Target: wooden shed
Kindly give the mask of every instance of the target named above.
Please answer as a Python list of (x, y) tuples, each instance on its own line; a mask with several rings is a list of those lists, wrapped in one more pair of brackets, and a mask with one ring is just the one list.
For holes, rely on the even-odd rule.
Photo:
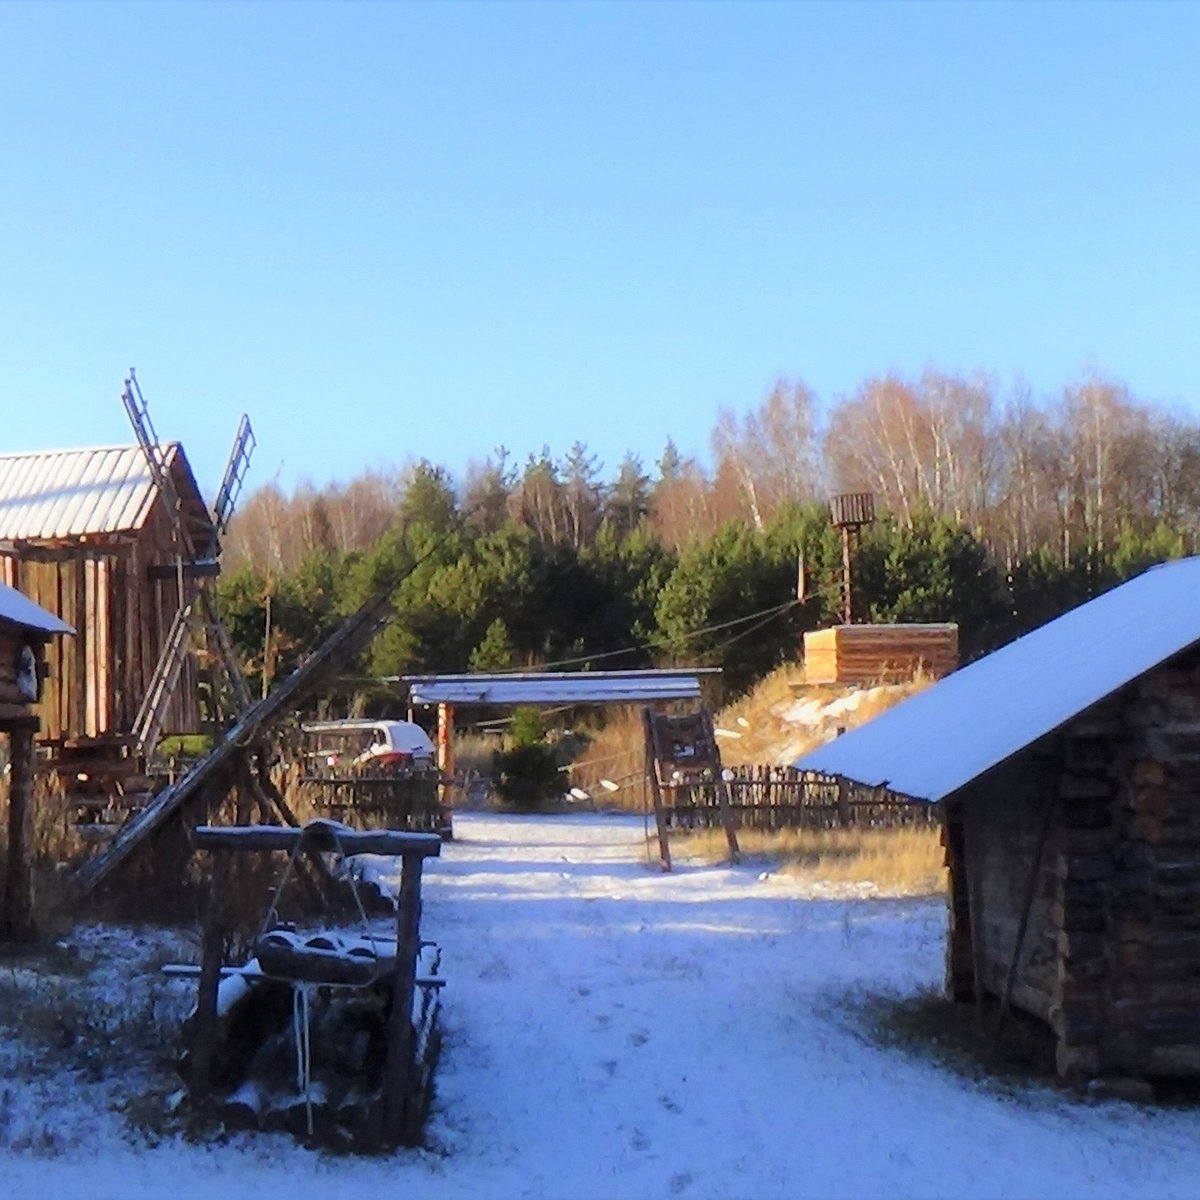
[(900, 682), (922, 673), (937, 680), (958, 667), (958, 625), (953, 623), (907, 623), (903, 624), (847, 624), (806, 632), (803, 637), (805, 682), (811, 684), (872, 684)]
[[(181, 577), (178, 527), (150, 472), (143, 449), (133, 446), (0, 456), (0, 581), (17, 589), (76, 629), (75, 639), (50, 645), (44, 696), (39, 706), (43, 738), (58, 742), (127, 736), (189, 582)], [(165, 469), (178, 500), (180, 520), (195, 546), (209, 547), (210, 569), (216, 569), (217, 531), (180, 444), (163, 445)], [(183, 664), (184, 678), (174, 691), (164, 722), (169, 730), (199, 729), (199, 702), (191, 662)]]
[(1200, 558), (1161, 565), (1023, 637), (802, 760), (800, 764), (943, 805), (947, 863), (950, 873), (947, 990), (957, 1000), (996, 996), (1046, 1022), (1054, 1032), (1059, 1074), (1077, 1085), (1098, 1078), (1143, 1082), (1200, 1075)]
[(0, 732), (8, 736), (8, 798), (6, 864), (3, 907), (0, 911), (0, 939), (25, 939), (33, 936), (31, 855), (32, 849), (32, 801), (33, 738), (39, 723), (34, 708), (40, 696), (46, 672), (45, 649), (56, 635), (73, 633), (69, 625), (10, 587), (0, 585)]

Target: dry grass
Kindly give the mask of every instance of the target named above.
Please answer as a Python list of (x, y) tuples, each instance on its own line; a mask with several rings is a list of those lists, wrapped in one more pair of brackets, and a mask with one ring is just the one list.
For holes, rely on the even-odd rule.
[[(714, 715), (724, 765), (787, 765), (835, 734), (836, 727), (853, 728), (929, 685), (930, 680), (920, 676), (908, 683), (865, 689), (831, 685), (803, 687), (803, 668), (798, 662), (782, 666), (760, 681), (750, 692)], [(631, 706), (615, 710), (605, 725), (594, 732), (583, 756), (570, 767), (571, 786), (583, 789), (602, 807), (643, 812), (647, 802), (644, 778), (644, 735), (640, 708)], [(810, 729), (784, 719), (799, 700), (813, 700), (823, 704), (853, 697), (857, 706), (827, 718)], [(603, 778), (620, 784), (617, 792), (606, 791), (599, 783)]]
[[(722, 758), (726, 765), (789, 764), (835, 735), (837, 728), (852, 729), (928, 686), (933, 681), (920, 674), (907, 683), (858, 688), (846, 685), (805, 685), (802, 665), (787, 663), (759, 682), (750, 692), (716, 714), (715, 721), (720, 736)], [(824, 705), (854, 697), (857, 706), (829, 716), (809, 728), (784, 719), (798, 702), (811, 701)]]
[[(586, 791), (601, 807), (641, 812), (647, 803), (644, 774), (645, 756), (644, 731), (640, 707), (626, 706), (617, 710), (603, 727), (594, 732), (581, 758), (570, 766), (571, 785)], [(601, 779), (618, 784), (618, 791), (610, 791), (601, 785)]]
[[(924, 895), (941, 893), (947, 885), (939, 829), (906, 827), (895, 829), (826, 829), (777, 831), (739, 830), (738, 839), (743, 855), (773, 863), (778, 871), (807, 881), (830, 883), (872, 883), (882, 892), (892, 895)], [(723, 830), (718, 829), (676, 835), (679, 853), (708, 862), (728, 861), (728, 851)]]

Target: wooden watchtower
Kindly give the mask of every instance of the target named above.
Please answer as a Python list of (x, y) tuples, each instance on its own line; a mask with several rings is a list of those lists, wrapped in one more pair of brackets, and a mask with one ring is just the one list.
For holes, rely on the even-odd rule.
[(861, 530), (875, 521), (874, 496), (870, 493), (847, 493), (832, 496), (830, 506), (832, 524), (841, 532), (843, 555), (843, 623), (847, 625), (854, 623), (856, 615), (853, 586), (853, 552), (861, 538)]

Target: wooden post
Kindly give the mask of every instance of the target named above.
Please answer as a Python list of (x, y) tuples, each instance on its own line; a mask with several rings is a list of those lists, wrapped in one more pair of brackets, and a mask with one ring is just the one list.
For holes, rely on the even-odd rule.
[(453, 705), (446, 703), (439, 703), (437, 710), (437, 738), (436, 742), (437, 764), (439, 776), (439, 801), (448, 810), (452, 802), (453, 776), (455, 771), (453, 736), (453, 722), (454, 710)]
[(731, 860), (735, 864), (740, 863), (741, 857), (730, 799), (729, 782), (725, 779), (723, 769), (717, 783), (718, 803), (722, 819)]
[(843, 562), (843, 623), (848, 625), (852, 623), (854, 610), (853, 602), (852, 579), (851, 528), (843, 526), (841, 530), (842, 538)]
[(412, 1016), (417, 960), (420, 948), (420, 903), (423, 860), (420, 854), (407, 853), (402, 856), (402, 870), (397, 906), (397, 951), (392, 993), (392, 1005), (388, 1022), (383, 1087), (383, 1140), (387, 1146), (410, 1143), (418, 1135), (420, 1116), (415, 1089), (415, 1033)]
[(658, 762), (656, 748), (657, 742), (654, 731), (654, 714), (648, 705), (642, 709), (646, 746), (645, 768), (654, 809), (658, 837), (660, 866), (664, 872), (670, 872), (672, 868), (668, 834), (660, 784), (658, 777)]
[(850, 782), (845, 776), (837, 776), (837, 804), (838, 824), (843, 827), (848, 827), (852, 820), (852, 811), (850, 799)]
[(188, 1085), (193, 1104), (204, 1104), (211, 1094), (218, 1015), (217, 1004), (225, 937), (225, 889), (229, 850), (213, 849), (212, 854), (212, 872), (208, 910), (201, 945), (201, 965), (198, 986), (197, 1006)]
[(5, 940), (27, 942), (35, 939), (33, 870), (32, 865), (33, 815), (32, 809), (33, 737), (38, 725), (37, 717), (13, 720), (9, 723), (10, 755), (7, 866), (5, 884), (3, 922), (0, 933)]

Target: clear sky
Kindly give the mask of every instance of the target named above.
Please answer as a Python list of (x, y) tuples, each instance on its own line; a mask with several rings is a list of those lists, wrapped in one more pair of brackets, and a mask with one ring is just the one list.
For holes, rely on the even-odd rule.
[(718, 406), (751, 409), (780, 374), (801, 378), (829, 402), (883, 371), (988, 370), (1006, 384), (1019, 372), (1044, 396), (1091, 369), (1122, 379), (1139, 396), (1200, 411), (1200, 6), (1189, 4), (247, 3), (0, 4), (0, 451), (129, 442), (119, 395), (126, 368), (135, 364), (160, 435), (183, 439), (204, 487), (214, 490), (240, 411), (249, 410), (260, 442), (249, 483), (346, 480), (363, 470), (425, 456), (456, 471), (503, 443), (518, 457), (584, 440), (612, 474), (626, 448), (652, 463), (671, 434), (684, 452), (704, 454)]

